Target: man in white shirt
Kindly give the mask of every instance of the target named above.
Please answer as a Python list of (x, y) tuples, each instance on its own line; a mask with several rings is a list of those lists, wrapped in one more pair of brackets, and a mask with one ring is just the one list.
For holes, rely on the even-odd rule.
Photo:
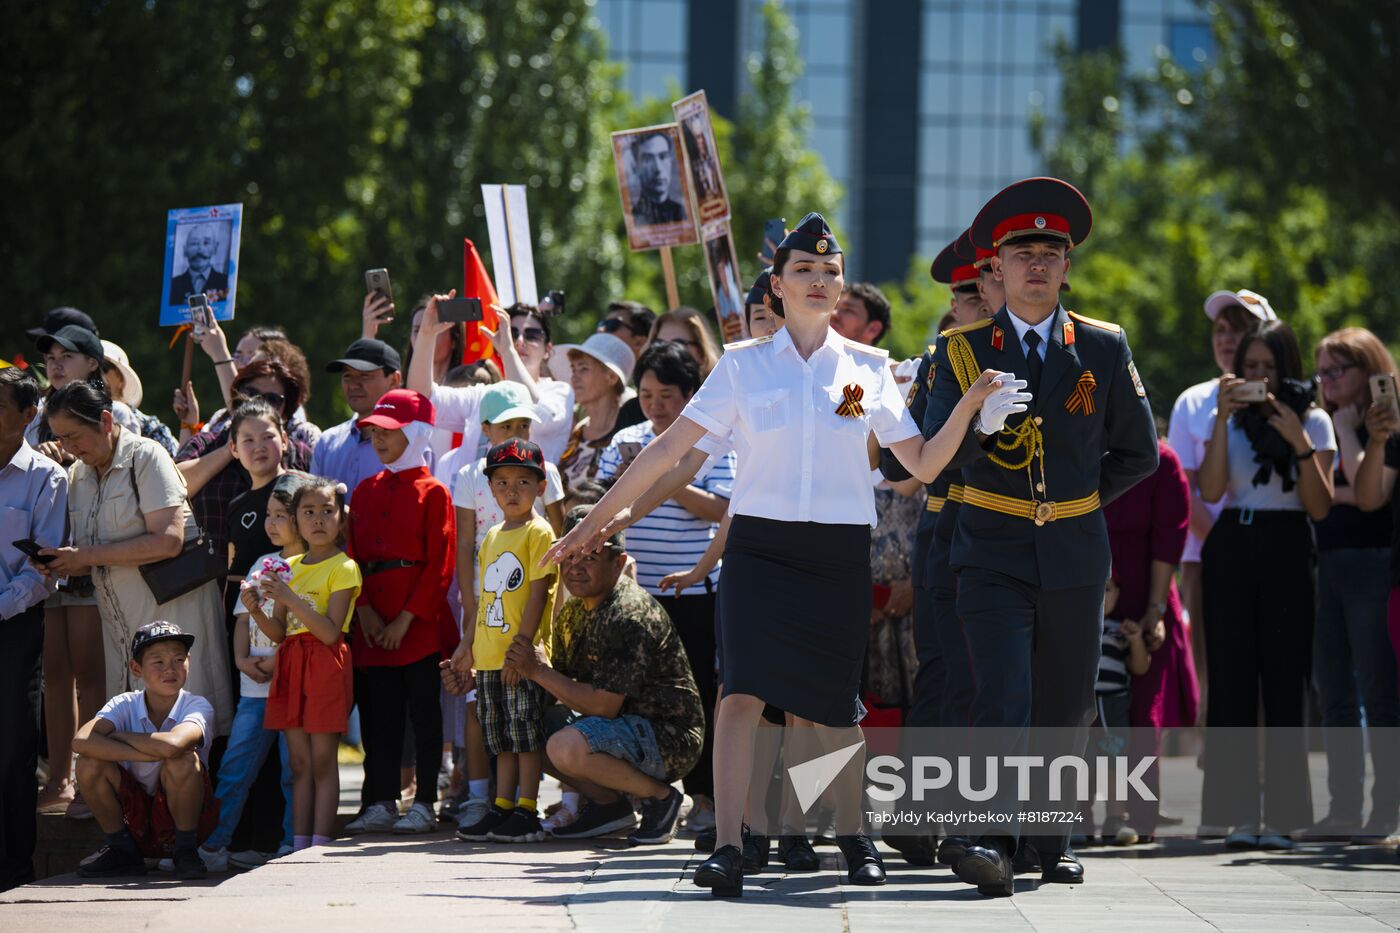
[(100, 827), (107, 836), (107, 845), (78, 869), (81, 877), (110, 877), (146, 873), (145, 857), (173, 857), (175, 876), (181, 880), (205, 878), (206, 868), (196, 851), (200, 840), (212, 832), (219, 814), (207, 767), (208, 733), (214, 710), (207, 700), (184, 691), (189, 669), (189, 652), (195, 639), (172, 623), (159, 621), (143, 625), (132, 638), (130, 668), (133, 676), (143, 679), (144, 689), (120, 694), (108, 701), (98, 715), (80, 728), (74, 742), (78, 781)]

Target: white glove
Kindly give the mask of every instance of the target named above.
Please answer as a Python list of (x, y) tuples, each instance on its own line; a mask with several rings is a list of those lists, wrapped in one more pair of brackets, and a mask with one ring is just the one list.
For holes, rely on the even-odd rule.
[(1009, 415), (1028, 411), (1028, 403), (1034, 398), (1030, 393), (1023, 391), (1028, 386), (1025, 380), (1016, 378), (1010, 374), (1004, 374), (1000, 377), (1001, 385), (990, 393), (984, 401), (979, 415), (980, 429), (983, 434), (990, 435), (998, 432), (1004, 427)]

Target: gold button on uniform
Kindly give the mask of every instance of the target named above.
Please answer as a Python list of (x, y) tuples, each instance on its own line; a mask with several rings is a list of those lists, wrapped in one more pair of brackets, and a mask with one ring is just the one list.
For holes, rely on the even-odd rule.
[(1035, 416), (1033, 420), (1037, 426), (1041, 425), (1043, 421), (1043, 416)]

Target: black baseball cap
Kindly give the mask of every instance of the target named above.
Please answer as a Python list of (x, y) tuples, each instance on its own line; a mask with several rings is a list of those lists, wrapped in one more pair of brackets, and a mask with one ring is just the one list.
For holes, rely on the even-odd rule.
[(96, 334), (86, 328), (75, 325), (65, 325), (52, 334), (43, 333), (34, 341), (40, 353), (47, 354), (53, 345), (57, 344), (69, 351), (83, 354), (105, 364), (105, 354), (100, 340)]
[(370, 338), (363, 338), (355, 341), (347, 348), (343, 357), (329, 362), (326, 367), (327, 373), (339, 373), (347, 367), (363, 372), (381, 369), (390, 372), (401, 371), (401, 357), (395, 349), (383, 341)]
[(152, 644), (165, 641), (179, 641), (189, 650), (195, 641), (195, 636), (185, 633), (179, 626), (167, 621), (154, 621), (140, 627), (133, 636), (131, 647), (131, 657), (139, 663), (142, 652)]
[(100, 333), (92, 318), (84, 312), (72, 307), (63, 306), (51, 309), (45, 313), (41, 327), (26, 330), (27, 336), (32, 339), (37, 339), (47, 334), (54, 334), (67, 325), (74, 325), (84, 328), (96, 336)]
[(543, 479), (546, 475), (545, 464), (541, 449), (534, 443), (526, 440), (513, 439), (491, 447), (486, 456), (486, 462), (483, 471), (488, 477), (494, 470), (504, 467), (514, 466), (534, 470)]

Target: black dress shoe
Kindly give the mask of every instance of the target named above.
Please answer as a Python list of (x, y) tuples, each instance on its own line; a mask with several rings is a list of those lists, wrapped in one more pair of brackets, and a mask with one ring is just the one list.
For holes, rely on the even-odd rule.
[(746, 824), (742, 829), (742, 846), (743, 870), (745, 874), (757, 874), (769, 865), (771, 851), (771, 842), (769, 836), (751, 833)]
[(881, 837), (886, 845), (899, 852), (907, 864), (924, 867), (937, 864), (937, 855), (938, 851), (935, 837), (927, 834), (919, 835), (902, 835), (886, 834)]
[(958, 862), (956, 872), (961, 881), (977, 886), (978, 892), (986, 896), (1011, 896), (1014, 891), (1014, 876), (1010, 861), (1000, 849), (992, 845), (973, 845), (968, 846)]
[(789, 872), (814, 872), (820, 869), (820, 860), (805, 835), (791, 835), (778, 837), (777, 855)]
[(1019, 844), (1015, 855), (1012, 859), (1012, 869), (1014, 874), (1026, 874), (1042, 870), (1039, 853), (1034, 847), (1023, 840)]
[(715, 849), (717, 841), (717, 832), (713, 829), (700, 831), (695, 838), (694, 846), (695, 850), (701, 852), (712, 853)]
[(1084, 876), (1083, 866), (1072, 850), (1067, 849), (1055, 859), (1047, 856), (1041, 856), (1042, 866), (1041, 881), (1045, 883), (1074, 884), (1083, 884)]
[(939, 846), (937, 852), (937, 858), (940, 863), (950, 866), (956, 871), (958, 862), (971, 842), (971, 837), (957, 835), (946, 837)]
[(886, 883), (886, 875), (882, 860), (872, 840), (864, 834), (850, 836), (837, 836), (837, 844), (846, 859), (849, 879), (852, 884), (870, 886), (882, 885)]
[(716, 851), (696, 869), (693, 880), (697, 886), (709, 888), (713, 897), (742, 897), (743, 872), (742, 868), (743, 858), (739, 848), (732, 845), (725, 845)]

